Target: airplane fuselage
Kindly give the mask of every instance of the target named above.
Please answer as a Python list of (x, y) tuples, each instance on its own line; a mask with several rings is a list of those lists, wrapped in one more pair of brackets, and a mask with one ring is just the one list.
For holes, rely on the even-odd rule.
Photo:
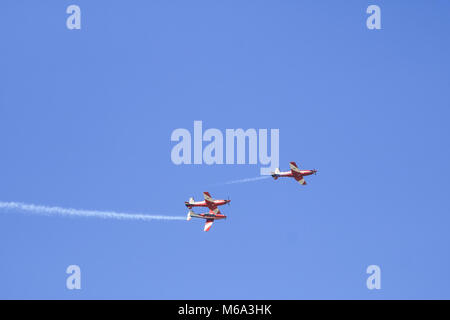
[[(293, 171), (287, 171), (285, 172), (281, 172), (272, 174), (273, 177), (294, 177), (294, 174), (291, 172)], [(299, 173), (303, 176), (307, 176), (311, 175), (315, 173), (315, 170), (298, 170), (300, 171)]]
[[(208, 207), (208, 206), (205, 201), (187, 202), (186, 200), (185, 204), (189, 209), (193, 207)], [(215, 200), (213, 201), (216, 206), (221, 206), (226, 204), (230, 202), (232, 200)]]
[(228, 218), (224, 215), (220, 214), (211, 214), (207, 213), (201, 214), (196, 214), (192, 212), (190, 213), (190, 217), (192, 217), (204, 219), (210, 219), (217, 220), (224, 219)]

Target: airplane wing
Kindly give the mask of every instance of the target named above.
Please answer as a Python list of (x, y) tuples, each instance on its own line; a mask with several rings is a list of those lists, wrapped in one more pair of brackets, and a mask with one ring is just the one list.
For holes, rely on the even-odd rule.
[(300, 173), (300, 169), (298, 167), (295, 162), (290, 162), (290, 168), (292, 173), (296, 172), (299, 173)]
[(210, 230), (211, 227), (214, 221), (214, 219), (207, 219), (205, 224), (204, 229), (205, 232)]
[(290, 168), (293, 175), (296, 181), (303, 185), (306, 185), (306, 181), (304, 179), (302, 174), (301, 174), (299, 169), (295, 162), (290, 162)]
[(214, 201), (209, 193), (210, 192), (203, 192), (204, 197), (205, 201), (205, 202), (207, 206), (210, 210), (212, 213), (216, 214), (220, 213), (220, 211), (215, 204)]
[(305, 185), (307, 184), (302, 175), (300, 174), (294, 174), (294, 176), (295, 180), (299, 182), (300, 184)]

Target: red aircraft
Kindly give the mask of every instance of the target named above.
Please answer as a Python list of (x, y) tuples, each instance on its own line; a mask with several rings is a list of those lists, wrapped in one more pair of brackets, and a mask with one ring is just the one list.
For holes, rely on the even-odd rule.
[(199, 201), (195, 202), (193, 197), (190, 198), (189, 201), (185, 201), (185, 205), (190, 209), (192, 209), (192, 207), (207, 207), (211, 209), (211, 203), (215, 205), (216, 207), (219, 206), (224, 205), (230, 202), (232, 200), (214, 200), (209, 193), (210, 192), (203, 192), (204, 197), (205, 201)]
[(292, 177), (302, 185), (306, 185), (306, 182), (303, 177), (307, 176), (318, 173), (317, 172), (317, 170), (300, 170), (296, 164), (295, 162), (290, 162), (290, 167), (291, 171), (284, 172), (280, 172), (279, 168), (276, 168), (272, 175), (272, 177), (276, 180), (280, 177)]
[[(228, 203), (232, 200), (214, 200), (208, 192), (203, 192), (205, 200), (201, 201), (195, 202), (193, 198), (190, 198), (188, 202), (185, 202), (186, 207), (190, 208), (187, 218), (188, 222), (192, 217), (199, 218), (207, 220), (204, 227), (204, 231), (209, 231), (214, 221), (215, 220), (226, 219), (227, 217), (221, 213), (217, 207)], [(192, 211), (192, 207), (209, 207), (209, 212), (205, 213), (197, 214)]]

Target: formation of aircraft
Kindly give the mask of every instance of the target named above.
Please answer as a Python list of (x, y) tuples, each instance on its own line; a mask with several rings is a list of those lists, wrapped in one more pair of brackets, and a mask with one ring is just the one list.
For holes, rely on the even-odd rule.
[[(227, 219), (226, 215), (221, 213), (218, 207), (230, 203), (231, 201), (230, 199), (226, 200), (222, 199), (213, 199), (209, 192), (203, 192), (204, 200), (202, 201), (195, 201), (193, 197), (190, 198), (189, 201), (185, 201), (185, 205), (189, 210), (187, 217), (188, 221), (194, 218), (198, 218), (206, 220), (204, 227), (204, 231), (209, 231), (214, 221), (216, 220)], [(290, 171), (282, 172), (277, 167), (271, 176), (276, 180), (280, 177), (291, 177), (293, 178), (302, 185), (306, 185), (305, 177), (317, 173), (317, 170), (300, 170), (295, 162), (290, 162)], [(192, 211), (192, 207), (207, 207), (210, 212), (198, 214)]]
[[(204, 197), (204, 201), (195, 202), (193, 198), (190, 198), (188, 202), (185, 202), (186, 207), (188, 207), (189, 211), (187, 217), (188, 222), (192, 218), (200, 218), (206, 220), (204, 228), (204, 231), (209, 231), (212, 225), (215, 220), (226, 219), (227, 217), (220, 212), (218, 206), (224, 205), (230, 202), (232, 200), (216, 200), (212, 198), (209, 192), (203, 192)], [(192, 211), (192, 207), (209, 207), (209, 212), (205, 213), (197, 214)]]

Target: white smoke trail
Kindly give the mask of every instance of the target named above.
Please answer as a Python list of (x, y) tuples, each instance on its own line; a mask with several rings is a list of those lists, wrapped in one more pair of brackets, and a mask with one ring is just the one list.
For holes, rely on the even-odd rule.
[(225, 184), (236, 184), (250, 182), (261, 180), (262, 180), (272, 177), (268, 175), (265, 176), (260, 176), (252, 178), (249, 178), (237, 180), (231, 181), (224, 183)]
[(147, 221), (156, 220), (184, 220), (187, 218), (180, 216), (149, 215), (145, 214), (135, 214), (121, 213), (110, 211), (83, 210), (68, 208), (44, 206), (40, 205), (28, 204), (17, 202), (0, 202), (0, 209), (23, 211), (36, 214), (47, 215), (73, 216), (84, 217), (93, 217), (106, 219)]

